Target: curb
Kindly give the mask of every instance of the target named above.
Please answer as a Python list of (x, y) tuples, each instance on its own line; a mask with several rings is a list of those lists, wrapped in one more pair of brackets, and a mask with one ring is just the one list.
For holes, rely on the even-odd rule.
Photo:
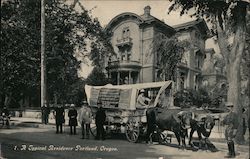
[(36, 128), (40, 128), (38, 127), (43, 128), (45, 126), (51, 126), (56, 125), (51, 123), (50, 123), (46, 125), (40, 122), (25, 122), (15, 121), (11, 121), (11, 126), (22, 127), (27, 127)]
[(38, 123), (32, 123), (18, 122), (19, 123), (15, 122), (11, 122), (11, 126), (23, 127), (27, 127), (38, 128), (40, 124)]

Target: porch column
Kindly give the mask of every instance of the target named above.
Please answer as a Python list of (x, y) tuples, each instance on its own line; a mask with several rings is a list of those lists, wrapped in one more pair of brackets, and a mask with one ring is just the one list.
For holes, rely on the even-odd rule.
[(108, 74), (108, 78), (110, 81), (111, 77), (111, 71), (109, 71)]
[(129, 73), (128, 80), (129, 84), (131, 84), (131, 71), (127, 72)]
[(178, 67), (177, 69), (177, 80), (176, 78), (177, 91), (179, 91), (181, 89), (180, 84), (180, 77), (181, 79), (180, 75), (180, 71)]
[(117, 85), (120, 85), (120, 72), (118, 70), (117, 75)]

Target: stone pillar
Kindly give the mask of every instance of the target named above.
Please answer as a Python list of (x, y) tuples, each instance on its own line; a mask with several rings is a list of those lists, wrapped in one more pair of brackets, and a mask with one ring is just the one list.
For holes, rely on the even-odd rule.
[(181, 76), (179, 68), (177, 68), (177, 73), (176, 86), (177, 89), (175, 90), (179, 91), (181, 89), (180, 86), (181, 82), (180, 84), (180, 74)]
[(132, 83), (131, 80), (132, 82), (131, 77), (131, 71), (127, 72), (129, 73), (128, 80), (128, 84), (131, 84)]
[(117, 75), (117, 85), (120, 85), (120, 72), (118, 70)]

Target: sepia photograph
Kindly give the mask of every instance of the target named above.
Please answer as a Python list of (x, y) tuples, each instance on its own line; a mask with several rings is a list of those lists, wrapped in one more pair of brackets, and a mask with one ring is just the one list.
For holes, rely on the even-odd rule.
[(245, 0), (2, 0), (0, 14), (1, 18), (0, 55), (0, 159), (221, 159), (226, 158), (249, 159), (250, 91), (250, 0)]

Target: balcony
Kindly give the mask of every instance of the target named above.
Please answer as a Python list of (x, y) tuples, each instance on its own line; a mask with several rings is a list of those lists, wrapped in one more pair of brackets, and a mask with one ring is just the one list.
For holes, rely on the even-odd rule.
[(116, 68), (114, 69), (121, 68), (125, 68), (136, 69), (141, 68), (141, 63), (139, 61), (125, 60), (115, 60), (117, 61), (112, 61), (108, 63), (107, 69), (111, 69)]
[(128, 46), (132, 46), (132, 38), (128, 37), (124, 37), (126, 38), (118, 39), (117, 38), (117, 42), (116, 46), (119, 47)]

